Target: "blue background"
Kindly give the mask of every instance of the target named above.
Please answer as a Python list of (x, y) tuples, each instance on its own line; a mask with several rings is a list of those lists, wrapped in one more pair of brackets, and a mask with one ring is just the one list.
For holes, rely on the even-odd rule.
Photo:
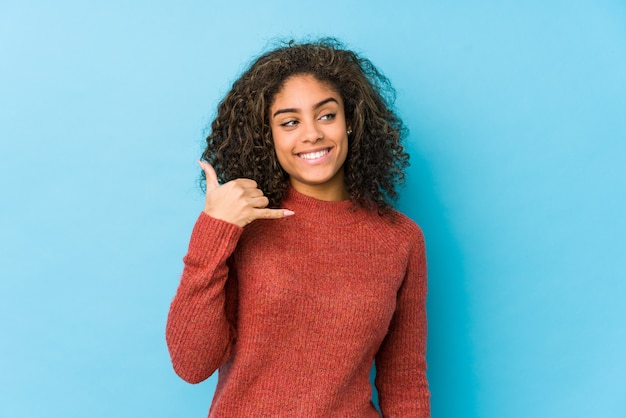
[(427, 237), (429, 269), (429, 364), (433, 417), (626, 417), (626, 268), (624, 264), (626, 189), (626, 3), (617, 0), (428, 2), (424, 1), (215, 2), (2, 1), (0, 9), (0, 417), (206, 417), (216, 379), (192, 387), (172, 372), (164, 340), (165, 316), (178, 283), (190, 231), (204, 199), (196, 183), (204, 130), (219, 100), (250, 59), (275, 39), (333, 34), (369, 58), (393, 81), (398, 93), (397, 108), (411, 130), (408, 146), (413, 161), (399, 207), (421, 225)]

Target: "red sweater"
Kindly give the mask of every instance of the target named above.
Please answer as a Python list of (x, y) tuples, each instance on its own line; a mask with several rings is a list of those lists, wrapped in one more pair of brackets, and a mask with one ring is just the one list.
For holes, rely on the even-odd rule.
[(170, 308), (166, 336), (174, 369), (185, 380), (192, 383), (202, 382), (219, 368), (218, 382), (209, 417), (380, 417), (371, 402), (370, 369), (376, 359), (379, 402), (384, 417), (430, 417), (430, 409), (425, 357), (426, 347), (426, 263), (423, 235), (416, 224), (398, 212), (383, 216), (361, 208), (354, 210), (349, 202), (325, 202), (308, 197), (291, 189), (281, 206), (294, 211), (295, 215), (277, 220), (257, 220), (244, 228), (201, 214), (193, 230), (180, 284)]

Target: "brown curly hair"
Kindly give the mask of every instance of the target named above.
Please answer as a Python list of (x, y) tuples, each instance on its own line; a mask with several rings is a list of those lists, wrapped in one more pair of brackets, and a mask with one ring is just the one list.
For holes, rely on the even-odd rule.
[[(408, 165), (409, 157), (401, 143), (406, 135), (406, 128), (393, 109), (395, 93), (389, 81), (370, 61), (343, 47), (340, 42), (332, 38), (324, 38), (314, 42), (298, 43), (291, 41), (258, 57), (233, 85), (231, 89), (220, 103), (201, 158), (213, 165), (222, 183), (238, 178), (254, 179), (270, 201), (270, 207), (279, 207), (288, 186), (288, 175), (279, 164), (275, 151), (269, 120), (269, 110), (275, 97), (287, 79), (295, 75), (310, 74), (321, 82), (326, 82), (340, 94), (344, 102), (346, 121), (352, 129), (344, 171), (345, 186), (353, 203), (386, 212), (397, 197), (396, 187), (405, 180), (404, 170)], [(205, 188), (205, 180), (203, 172), (201, 182)]]

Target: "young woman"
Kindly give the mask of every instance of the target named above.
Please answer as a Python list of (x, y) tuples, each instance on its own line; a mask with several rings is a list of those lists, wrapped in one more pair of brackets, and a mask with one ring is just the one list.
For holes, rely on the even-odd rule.
[(218, 382), (209, 417), (380, 417), (371, 401), (370, 370), (375, 360), (380, 409), (385, 417), (430, 417), (429, 393), (426, 372), (426, 262), (423, 235), (416, 224), (390, 207), (409, 160), (402, 146), (403, 124), (391, 109), (394, 94), (387, 80), (370, 62), (332, 40), (325, 39), (314, 43), (291, 43), (260, 56), (236, 82), (219, 106), (200, 164), (206, 181), (206, 202), (193, 230), (180, 284), (170, 308), (166, 336), (174, 369), (186, 382), (201, 382), (219, 369)]

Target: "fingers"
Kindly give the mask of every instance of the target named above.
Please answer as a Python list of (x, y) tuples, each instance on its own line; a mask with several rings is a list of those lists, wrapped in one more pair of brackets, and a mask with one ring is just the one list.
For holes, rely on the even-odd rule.
[(202, 161), (197, 161), (205, 174), (206, 180), (206, 187), (207, 191), (213, 190), (219, 187), (219, 183), (218, 180), (217, 175), (214, 169), (209, 163)]
[(252, 207), (254, 208), (252, 212), (253, 219), (278, 219), (294, 215), (295, 214), (293, 211), (286, 209), (270, 209), (266, 207), (269, 203), (269, 199), (265, 196), (261, 194), (263, 193), (258, 189), (253, 189), (261, 193), (260, 196), (252, 198), (249, 201)]
[(250, 203), (253, 208), (257, 208), (261, 209), (266, 208), (269, 204), (269, 199), (265, 196), (261, 195), (261, 196), (254, 197), (250, 197), (249, 200)]
[(293, 211), (286, 209), (257, 209), (255, 213), (257, 219), (278, 219), (294, 215)]
[(257, 219), (278, 219), (293, 215), (293, 211), (282, 209), (268, 209), (269, 200), (258, 187), (257, 182), (251, 179), (241, 178), (229, 181), (222, 185), (219, 184), (218, 177), (212, 165), (205, 161), (197, 161), (205, 174), (206, 180), (206, 194), (204, 212), (211, 216), (243, 227)]
[(257, 182), (251, 179), (243, 178), (239, 178), (235, 180), (233, 180), (233, 183), (235, 183), (245, 189), (257, 189)]

